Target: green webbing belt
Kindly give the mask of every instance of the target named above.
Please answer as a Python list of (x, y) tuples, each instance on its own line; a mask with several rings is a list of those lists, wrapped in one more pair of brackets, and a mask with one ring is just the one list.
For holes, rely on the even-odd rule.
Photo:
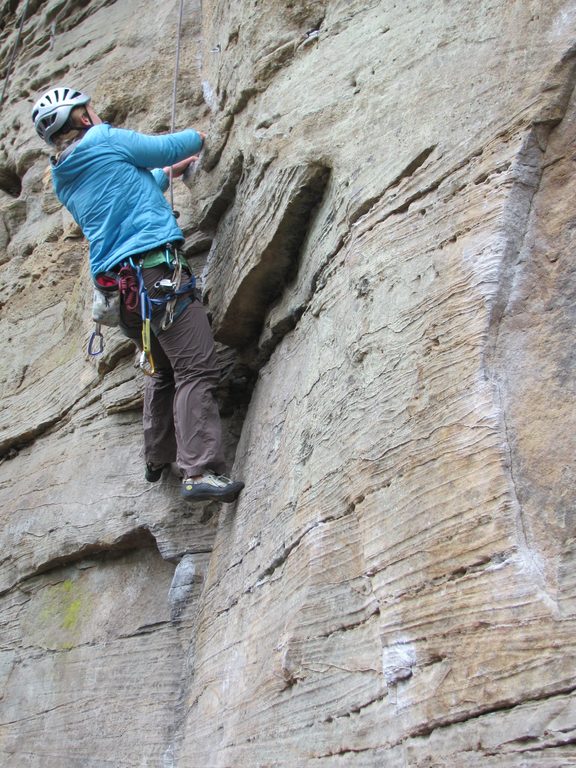
[[(172, 263), (173, 254), (165, 248), (159, 248), (148, 252), (145, 256), (142, 257), (142, 268), (148, 268), (155, 267), (165, 263)], [(185, 267), (189, 267), (183, 256), (177, 251), (178, 261)]]

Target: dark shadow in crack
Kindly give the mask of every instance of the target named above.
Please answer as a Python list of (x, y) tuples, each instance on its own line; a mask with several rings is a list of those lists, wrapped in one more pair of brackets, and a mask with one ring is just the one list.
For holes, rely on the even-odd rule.
[(283, 203), (284, 208), (277, 222), (272, 236), (257, 261), (244, 275), (216, 329), (216, 338), (229, 346), (244, 350), (257, 342), (268, 310), (280, 297), (288, 284), (294, 280), (299, 268), (302, 248), (310, 229), (316, 211), (322, 200), (330, 175), (330, 168), (318, 163), (290, 170), (293, 176), (287, 198)]

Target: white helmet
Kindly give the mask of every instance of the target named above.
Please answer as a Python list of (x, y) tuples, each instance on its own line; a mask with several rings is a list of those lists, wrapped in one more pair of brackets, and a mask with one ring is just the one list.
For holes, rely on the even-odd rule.
[(46, 92), (35, 104), (32, 111), (32, 119), (38, 135), (49, 144), (52, 144), (51, 137), (61, 129), (67, 121), (71, 111), (76, 107), (87, 104), (90, 100), (89, 96), (71, 88), (63, 86), (54, 88)]

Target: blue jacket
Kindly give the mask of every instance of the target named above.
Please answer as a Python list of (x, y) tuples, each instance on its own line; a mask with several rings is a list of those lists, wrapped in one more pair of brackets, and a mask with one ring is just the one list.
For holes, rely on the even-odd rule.
[(183, 242), (184, 236), (163, 193), (168, 187), (168, 177), (161, 169), (197, 153), (202, 148), (202, 137), (191, 129), (168, 135), (150, 136), (101, 124), (90, 128), (73, 150), (52, 167), (52, 178), (56, 194), (80, 226), (90, 245), (90, 267), (93, 275), (110, 269), (131, 255), (147, 251), (168, 242)]

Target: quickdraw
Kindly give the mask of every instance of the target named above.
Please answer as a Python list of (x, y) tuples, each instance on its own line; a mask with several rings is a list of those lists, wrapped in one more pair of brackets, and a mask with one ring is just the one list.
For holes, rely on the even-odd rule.
[(151, 303), (144, 283), (141, 262), (136, 267), (130, 260), (136, 271), (138, 278), (142, 325), (142, 349), (139, 362), (140, 367), (146, 375), (153, 375), (155, 372), (154, 362), (151, 351), (151, 338), (150, 327), (152, 312)]

